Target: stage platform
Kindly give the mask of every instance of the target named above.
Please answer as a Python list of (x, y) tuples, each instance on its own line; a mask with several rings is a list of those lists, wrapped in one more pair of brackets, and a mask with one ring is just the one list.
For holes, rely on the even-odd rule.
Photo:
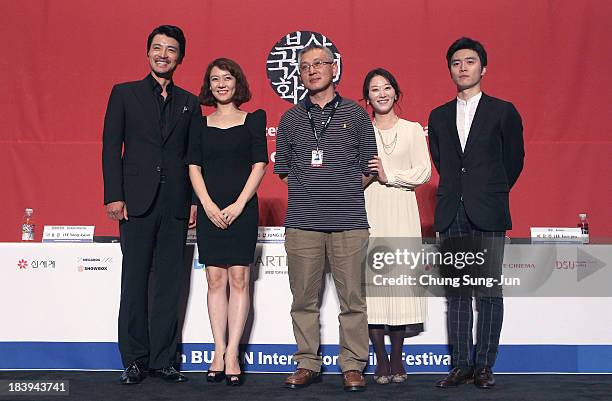
[(244, 386), (237, 388), (230, 388), (223, 383), (207, 383), (203, 373), (187, 373), (190, 382), (178, 384), (170, 384), (154, 378), (147, 378), (140, 385), (126, 386), (118, 383), (119, 372), (92, 372), (25, 371), (21, 372), (0, 372), (0, 380), (69, 380), (69, 396), (33, 396), (7, 398), (0, 396), (0, 400), (16, 400), (20, 399), (37, 400), (113, 401), (198, 400), (270, 401), (274, 400), (311, 401), (367, 400), (412, 401), (476, 400), (515, 401), (519, 400), (540, 401), (586, 401), (609, 400), (612, 386), (612, 375), (496, 375), (497, 384), (495, 388), (488, 390), (477, 389), (473, 384), (451, 389), (440, 389), (433, 386), (440, 375), (410, 375), (404, 384), (376, 385), (368, 375), (368, 387), (364, 393), (345, 393), (342, 388), (340, 375), (325, 375), (321, 383), (299, 390), (283, 389), (284, 374), (251, 374), (246, 376)]

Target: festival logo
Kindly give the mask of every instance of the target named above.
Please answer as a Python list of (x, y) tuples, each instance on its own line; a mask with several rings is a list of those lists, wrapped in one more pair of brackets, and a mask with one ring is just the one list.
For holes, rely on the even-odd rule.
[(336, 85), (340, 82), (342, 71), (342, 62), (340, 53), (332, 41), (327, 37), (321, 33), (309, 31), (296, 31), (283, 36), (272, 48), (268, 56), (266, 63), (267, 76), (271, 86), (275, 93), (281, 98), (291, 103), (296, 104), (305, 97), (308, 91), (303, 86), (299, 78), (300, 76), (298, 66), (298, 54), (304, 47), (315, 44), (328, 47), (334, 55), (334, 60), (338, 67), (338, 72), (333, 81)]

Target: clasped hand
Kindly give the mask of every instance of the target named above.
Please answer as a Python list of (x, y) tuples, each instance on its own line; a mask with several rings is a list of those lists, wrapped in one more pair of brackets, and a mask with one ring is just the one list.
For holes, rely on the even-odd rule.
[(221, 229), (226, 229), (239, 217), (243, 210), (245, 206), (241, 203), (237, 202), (232, 203), (222, 210), (213, 202), (202, 203), (206, 214), (210, 221), (217, 227)]

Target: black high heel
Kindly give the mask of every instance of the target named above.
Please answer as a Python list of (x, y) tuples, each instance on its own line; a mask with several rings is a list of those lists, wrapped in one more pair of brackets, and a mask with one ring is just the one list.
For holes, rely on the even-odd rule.
[[(241, 386), (243, 383), (242, 378), (243, 380), (243, 368), (240, 363), (240, 361), (238, 358), (238, 364), (240, 368), (241, 372), (237, 374), (232, 374), (225, 372), (225, 375), (226, 385), (231, 386)], [(227, 362), (225, 365), (227, 370)]]
[[(216, 383), (223, 381), (225, 378), (225, 374), (224, 370), (211, 370), (209, 364), (209, 370), (207, 371), (206, 380), (207, 382)], [(225, 355), (224, 353), (221, 358), (223, 359)]]
[(225, 375), (226, 385), (231, 386), (241, 386), (242, 384), (242, 374), (229, 374), (225, 373)]
[(226, 375), (224, 371), (217, 371), (211, 370), (209, 369), (206, 376), (206, 381), (209, 382), (215, 382), (217, 383), (223, 381), (226, 377)]
[[(225, 377), (225, 383), (226, 385), (235, 387), (242, 386), (242, 375), (244, 370), (241, 364), (240, 363), (240, 358), (237, 358), (238, 366), (240, 369), (240, 373), (237, 374), (227, 373), (227, 363), (225, 363), (225, 370), (226, 368)], [(224, 359), (224, 363), (225, 361), (225, 355), (223, 355)]]

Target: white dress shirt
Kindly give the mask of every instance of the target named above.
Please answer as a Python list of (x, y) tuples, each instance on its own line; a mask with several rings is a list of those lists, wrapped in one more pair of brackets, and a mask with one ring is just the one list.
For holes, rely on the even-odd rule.
[(465, 146), (478, 104), (482, 96), (482, 92), (477, 93), (479, 94), (473, 96), (466, 101), (457, 97), (457, 106), (456, 121), (457, 129), (462, 150), (463, 151), (465, 150)]

